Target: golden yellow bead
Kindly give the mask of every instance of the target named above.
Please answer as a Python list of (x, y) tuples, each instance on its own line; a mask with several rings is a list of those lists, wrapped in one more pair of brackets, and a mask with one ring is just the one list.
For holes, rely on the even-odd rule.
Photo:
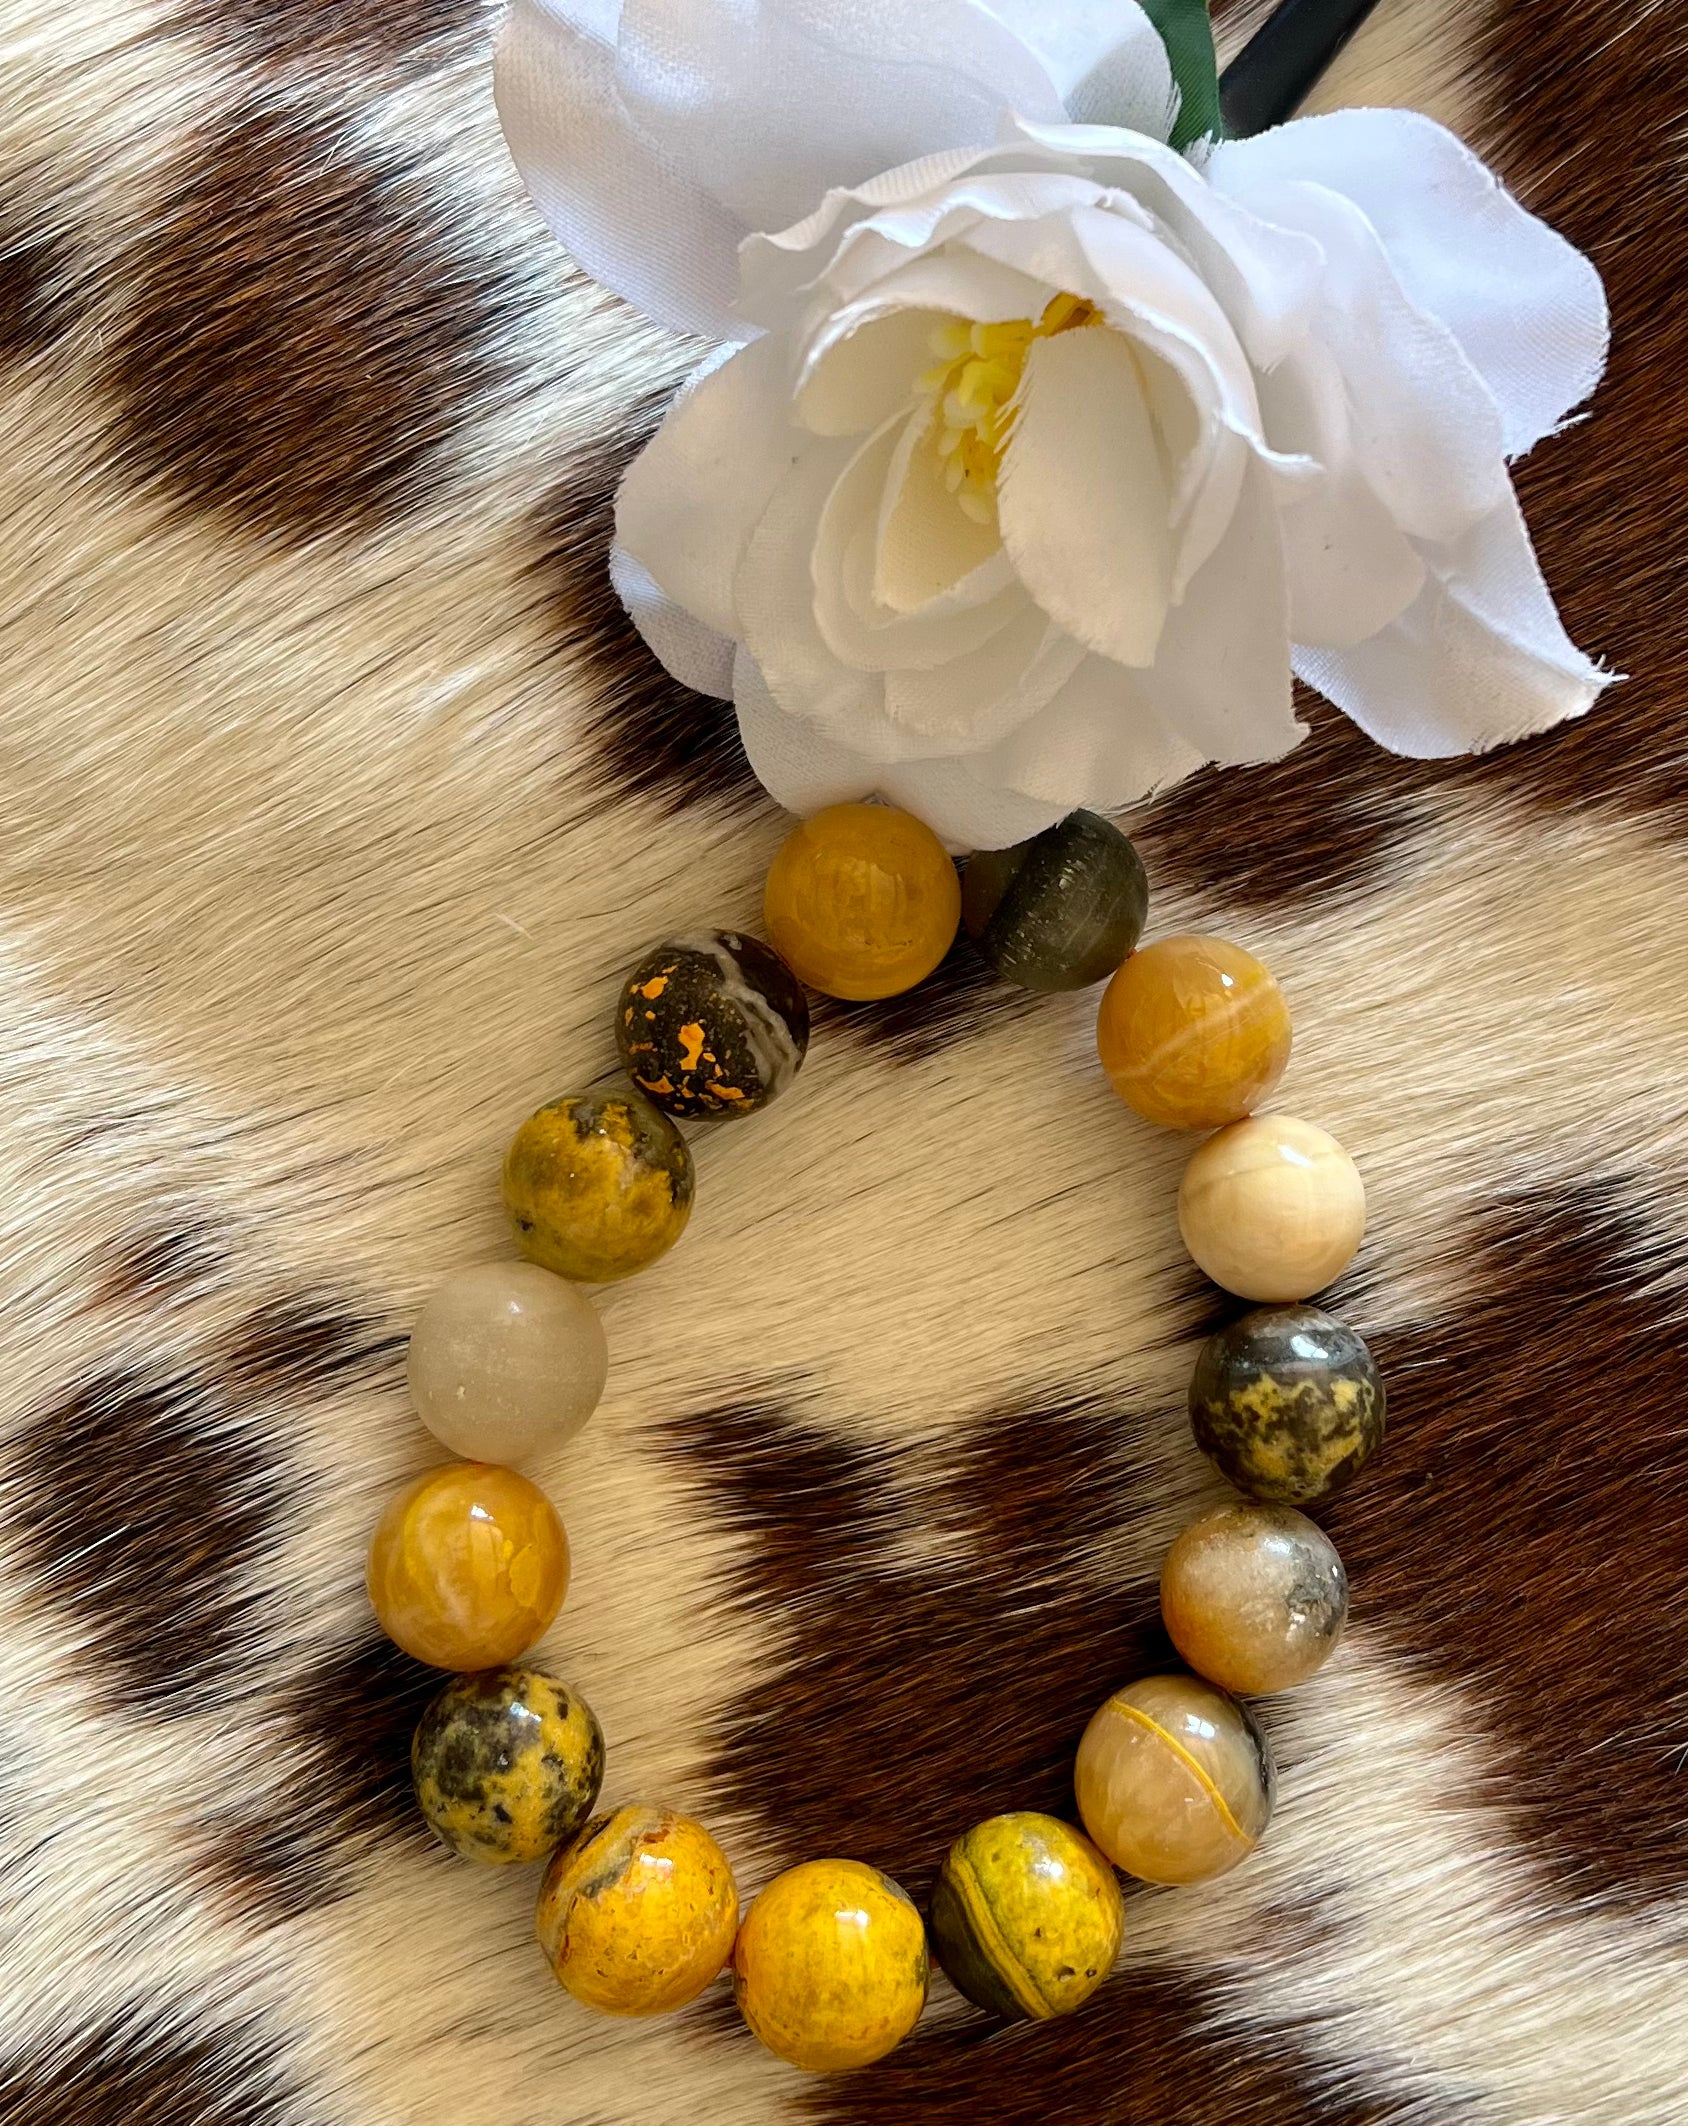
[(1006, 2019), (1048, 2019), (1075, 2011), (1104, 1982), (1117, 1956), (1124, 1925), (1123, 1899), (1115, 1871), (1093, 1844), (1064, 1822), (1032, 1811), (989, 1818), (963, 1835), (950, 1849), (934, 1891), (930, 1911), (933, 1946), (949, 1979), (967, 1998)]
[(1277, 983), (1262, 963), (1238, 946), (1220, 938), (1181, 936), (1160, 941), (1127, 959), (1105, 991), (1098, 1022), (1098, 1046), (1102, 1063), (1121, 1098), (1149, 1121), (1176, 1129), (1212, 1129), (1246, 1117), (1281, 1079), (1291, 1052), (1290, 1015)]
[(649, 1266), (677, 1242), (690, 1217), (694, 1190), (693, 1166), (686, 1143), (673, 1123), (638, 1093), (590, 1093), (560, 1097), (530, 1118), (512, 1141), (504, 1166), (503, 1193), (521, 1251), (545, 1269), (584, 1283), (616, 1281)]
[(853, 1860), (818, 1860), (789, 1869), (765, 1886), (745, 1917), (734, 1952), (735, 1992), (747, 2025), (766, 2047), (788, 2063), (809, 2071), (837, 2071), (866, 2065), (888, 2054), (915, 2026), (925, 2002), (929, 1962), (921, 1917), (904, 1891), (880, 1871)]
[(881, 805), (841, 804), (820, 812), (794, 829), (775, 857), (766, 883), (765, 923), (775, 949), (803, 982), (827, 995), (850, 1000), (886, 999), (914, 987), (940, 964), (954, 940), (960, 920), (961, 896), (956, 868), (933, 832), (910, 814)]
[(670, 2012), (692, 2000), (723, 1972), (731, 1954), (738, 1921), (738, 1898), (730, 1866), (719, 1845), (699, 1822), (661, 1807), (633, 1803), (591, 1822), (573, 1844), (556, 1853), (544, 1877), (535, 1916), (536, 1933), (559, 1981), (583, 2005), (611, 2015), (644, 2016)]
[(485, 1463), (453, 1463), (428, 1471), (392, 1499), (377, 1525), (369, 1555), (366, 1586), (381, 1628), (409, 1655), (439, 1669), (474, 1672), (512, 1663), (546, 1631), (561, 1605), (568, 1579), (569, 1553), (563, 1526), (545, 1494), (517, 1472)]
[(1217, 1133), (1189, 1161), (1177, 1198), (1180, 1229), (1193, 1260), (1218, 1286), (1242, 1298), (1275, 1304), (1304, 1300), (1324, 1290), (1353, 1260), (1366, 1230), (1365, 1190), (1354, 1162), (1329, 1133), (1293, 1117), (1276, 1115), (1249, 1119)]

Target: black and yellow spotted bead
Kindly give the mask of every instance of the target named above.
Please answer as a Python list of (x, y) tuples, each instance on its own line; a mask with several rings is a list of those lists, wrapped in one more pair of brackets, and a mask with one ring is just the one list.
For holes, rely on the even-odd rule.
[(592, 1813), (604, 1772), (604, 1744), (599, 1724), (584, 1700), (559, 1681), (534, 1669), (511, 1667), (458, 1676), (430, 1703), (415, 1733), (412, 1748), (412, 1775), (421, 1812), (437, 1837), (461, 1857), (485, 1863), (508, 1864), (543, 1860), (560, 1844), (575, 1837)]
[(646, 953), (625, 983), (617, 1009), (616, 1034), (623, 1063), (640, 1091), (668, 1113), (680, 1117), (746, 1115), (765, 1106), (791, 1083), (805, 1058), (811, 1019), (805, 992), (782, 960), (756, 939), (727, 931), (669, 940)]
[(542, 1267), (576, 1281), (602, 1283), (633, 1275), (659, 1258), (678, 1240), (690, 1217), (696, 1183), (690, 1153), (676, 1125), (638, 1093), (590, 1092), (558, 1098), (529, 1118), (510, 1145), (503, 1173), (504, 1196), (522, 1252)]
[(934, 1892), (930, 1916), (933, 1944), (947, 1977), (968, 1999), (1008, 2019), (1049, 2019), (1077, 2009), (1107, 1977), (1120, 1947), (1125, 1909), (1113, 1868), (1092, 1843), (1069, 1825), (1037, 1812), (1018, 1812), (990, 1818), (965, 1834), (951, 1847)]
[(1201, 1351), (1190, 1387), (1190, 1410), (1195, 1441), (1239, 1490), (1263, 1502), (1297, 1506), (1313, 1505), (1341, 1489), (1382, 1445), (1386, 1394), (1371, 1352), (1357, 1332), (1316, 1306), (1290, 1305), (1254, 1310), (1212, 1338)]

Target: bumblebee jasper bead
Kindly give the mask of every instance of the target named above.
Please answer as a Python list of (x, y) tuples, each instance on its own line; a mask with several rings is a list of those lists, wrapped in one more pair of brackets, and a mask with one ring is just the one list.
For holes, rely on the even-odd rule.
[(1349, 1482), (1383, 1443), (1386, 1393), (1370, 1351), (1356, 1331), (1314, 1306), (1256, 1309), (1210, 1339), (1200, 1354), (1191, 1383), (1190, 1410), (1195, 1441), (1239, 1490), (1268, 1503), (1307, 1506), (1328, 1498)]
[(590, 1823), (575, 1842), (556, 1853), (543, 1880), (535, 1917), (536, 1933), (560, 1983), (581, 2003), (601, 2012), (625, 2017), (666, 2013), (687, 2004), (721, 1974), (731, 1953), (738, 1920), (738, 1896), (726, 1855), (700, 1823), (664, 1808), (634, 1803)]
[(666, 1112), (680, 1117), (745, 1115), (763, 1107), (792, 1082), (806, 1055), (810, 1026), (809, 1004), (800, 985), (779, 957), (753, 938), (722, 932), (669, 941), (647, 953), (627, 980), (618, 1005), (616, 1033), (622, 1060), (637, 1087)]
[(934, 1893), (930, 1914), (933, 1946), (946, 1975), (969, 2000), (1006, 2018), (1048, 2019), (1077, 2009), (1096, 1990), (1113, 1965), (1123, 1934), (1124, 1905), (1114, 1869), (1089, 1841), (1067, 1825), (1043, 1814), (1023, 1812), (996, 1816), (970, 1830), (950, 1848)]
[(590, 1300), (574, 1286), (532, 1263), (497, 1263), (457, 1272), (436, 1289), (423, 1307), (411, 1336), (407, 1366), (411, 1396), (424, 1425), (452, 1452), (467, 1459), (514, 1464), (557, 1448), (572, 1438), (591, 1417), (606, 1384), (608, 1356), (604, 1329)]
[(690, 1216), (695, 1182), (690, 1154), (676, 1126), (639, 1094), (592, 1093), (562, 1097), (540, 1110), (518, 1131), (506, 1158), (503, 1181), (505, 1199), (521, 1250), (544, 1268), (583, 1282), (609, 1282), (634, 1274), (659, 1258), (678, 1240)]
[(393, 1498), (374, 1531), (366, 1583), (380, 1627), (406, 1652), (435, 1668), (466, 1671), (498, 1667), (513, 1661), (541, 1636), (558, 1612), (567, 1584), (570, 1555), (561, 1522), (545, 1495), (518, 1473), (485, 1463), (453, 1463), (428, 1471)]
[(1268, 1743), (1250, 1714), (1236, 1701), (1198, 1678), (1177, 1675), (1146, 1678), (1114, 1694), (1089, 1722), (1077, 1754), (1075, 1783), (1081, 1819), (1093, 1840), (1119, 1868), (1150, 1883), (1181, 1885), (1206, 1881), (1230, 1871), (1251, 1853), (1266, 1829), (1274, 1802), (1275, 1774)]
[(1249, 1300), (1280, 1302), (1305, 1300), (1329, 1285), (1353, 1260), (1367, 1227), (1364, 1185), (1352, 1159), (1326, 1131), (1286, 1115), (1254, 1118), (1219, 1132), (1191, 1157), (1180, 1187), (1177, 1215), (1185, 1245), (1198, 1266), (1221, 1288)]
[(1157, 942), (1125, 962), (1104, 994), (1097, 1027), (1101, 1061), (1120, 1097), (1147, 1120), (1170, 1127), (1199, 1130), (1216, 1128), (1246, 1116), (1282, 1077), (1291, 1051), (1291, 1023), (1281, 990), (1261, 961), (1220, 937), (1177, 936)]
[(1231, 1503), (1213, 1508), (1190, 1522), (1175, 1540), (1163, 1567), (1160, 1585), (1161, 1610), (1169, 1634), (1181, 1657), (1207, 1679), (1234, 1693), (1257, 1695), (1285, 1690), (1307, 1679), (1322, 1665), (1341, 1638), (1348, 1610), (1348, 1578), (1334, 1544), (1312, 1521), (1288, 1506)]
[(1148, 881), (1136, 848), (1120, 830), (1094, 813), (1079, 810), (1039, 836), (1009, 849), (977, 853), (969, 860), (962, 885), (965, 924), (1000, 977), (1036, 992), (1056, 992), (1086, 988), (1112, 975), (1135, 949), (1147, 916)]
[(841, 803), (799, 824), (778, 851), (768, 876), (765, 899), (766, 929), (777, 951), (804, 983), (827, 995), (850, 1000), (882, 999), (911, 989), (938, 966), (955, 938), (960, 916), (960, 889), (955, 866), (932, 831), (910, 814), (880, 805)]
[(559, 1843), (572, 1839), (591, 1815), (604, 1772), (602, 1730), (587, 1704), (564, 1684), (534, 1669), (505, 1668), (458, 1676), (430, 1703), (415, 1733), (411, 1757), (414, 1786), (424, 1818), (440, 1841), (466, 1859), (497, 1864), (543, 1860)]
[(853, 1860), (819, 1860), (794, 1867), (772, 1879), (749, 1907), (734, 1952), (735, 1993), (744, 2020), (762, 2043), (784, 2061), (808, 2071), (834, 2071), (864, 2066), (888, 2054), (914, 2027), (924, 2006), (929, 1970), (924, 1929), (915, 1906), (901, 1887), (877, 1870)]

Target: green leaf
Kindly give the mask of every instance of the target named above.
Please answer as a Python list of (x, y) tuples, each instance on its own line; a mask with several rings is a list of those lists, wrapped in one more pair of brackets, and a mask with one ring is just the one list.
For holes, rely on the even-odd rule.
[(1218, 69), (1207, 0), (1141, 0), (1164, 44), (1182, 102), (1169, 144), (1180, 151), (1202, 137), (1217, 137), (1222, 129), (1219, 96)]

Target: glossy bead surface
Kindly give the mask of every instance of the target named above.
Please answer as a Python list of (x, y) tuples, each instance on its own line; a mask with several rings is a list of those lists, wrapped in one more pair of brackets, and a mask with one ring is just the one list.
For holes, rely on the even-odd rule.
[(855, 1001), (891, 997), (914, 987), (940, 964), (955, 937), (960, 917), (960, 887), (953, 862), (931, 830), (911, 815), (887, 806), (843, 803), (816, 814), (795, 828), (775, 857), (766, 885), (765, 924), (775, 949), (803, 982), (826, 995)]
[(436, 1668), (465, 1671), (502, 1667), (514, 1661), (550, 1627), (568, 1584), (569, 1552), (562, 1524), (546, 1496), (515, 1471), (483, 1463), (462, 1462), (431, 1469), (393, 1497), (376, 1528), (368, 1560), (367, 1587), (380, 1626), (407, 1654)]
[(800, 984), (778, 956), (754, 938), (721, 931), (672, 940), (647, 952), (624, 985), (617, 1009), (616, 1034), (622, 1061), (639, 1090), (667, 1113), (682, 1117), (747, 1115), (764, 1107), (793, 1081), (806, 1055), (810, 1026), (809, 1004)]
[(1332, 1315), (1309, 1305), (1254, 1310), (1209, 1340), (1199, 1356), (1190, 1388), (1190, 1413), (1196, 1443), (1239, 1490), (1264, 1502), (1307, 1507), (1333, 1495), (1351, 1480), (1378, 1449), (1385, 1435), (1386, 1395), (1374, 1359), (1359, 1334)]
[(738, 1920), (738, 1896), (726, 1855), (701, 1823), (663, 1807), (632, 1803), (590, 1823), (573, 1845), (556, 1853), (544, 1877), (535, 1914), (535, 1931), (560, 1983), (585, 2006), (611, 2015), (644, 2016), (670, 2012), (692, 2000), (723, 1972), (731, 1953)]
[(1237, 945), (1220, 938), (1178, 935), (1145, 948), (1123, 964), (1104, 994), (1098, 1022), (1098, 1053), (1116, 1091), (1137, 1113), (1162, 1126), (1195, 1130), (1216, 1128), (1247, 1116), (1281, 1079), (1291, 1052), (1291, 1021), (1281, 990), (1262, 963)]
[(1283, 1303), (1304, 1300), (1325, 1289), (1354, 1259), (1367, 1228), (1364, 1185), (1352, 1159), (1328, 1132), (1290, 1116), (1270, 1115), (1238, 1123), (1212, 1137), (1191, 1157), (1180, 1187), (1177, 1215), (1185, 1245), (1198, 1266), (1221, 1288), (1245, 1299)]
[(641, 1095), (609, 1092), (566, 1096), (542, 1108), (518, 1131), (506, 1158), (503, 1181), (505, 1199), (522, 1252), (549, 1271), (584, 1282), (611, 1282), (633, 1274), (660, 1258), (681, 1237), (691, 1212), (695, 1179), (689, 1150), (675, 1125)]
[(1135, 949), (1148, 914), (1148, 880), (1136, 848), (1120, 830), (1096, 814), (1080, 810), (1037, 837), (1005, 850), (981, 852), (969, 859), (963, 882), (963, 914), (969, 931), (998, 975), (1032, 991), (1050, 993), (1086, 988), (1111, 976)]
[(1198, 1673), (1231, 1693), (1256, 1696), (1288, 1689), (1314, 1675), (1339, 1643), (1348, 1611), (1348, 1579), (1335, 1545), (1310, 1519), (1288, 1506), (1232, 1503), (1213, 1508), (1190, 1522), (1175, 1540), (1162, 1569), (1160, 1595), (1163, 1620), (1179, 1654)]
[(494, 1864), (534, 1863), (577, 1835), (592, 1813), (604, 1772), (604, 1742), (598, 1722), (585, 1701), (558, 1680), (530, 1668), (504, 1668), (457, 1676), (429, 1705), (414, 1735), (411, 1758), (413, 1783), (424, 1818), (440, 1841), (465, 1859)]
[(740, 2010), (751, 2031), (779, 2058), (808, 2071), (835, 2071), (864, 2066), (888, 2054), (914, 2028), (925, 2002), (929, 1969), (924, 1929), (916, 1908), (901, 1887), (873, 1867), (849, 1860), (815, 1860), (775, 1876), (750, 1906), (734, 1952), (735, 1990)]
[(453, 1453), (465, 1459), (517, 1465), (562, 1446), (584, 1426), (602, 1397), (609, 1357), (603, 1326), (590, 1300), (574, 1286), (532, 1263), (497, 1263), (459, 1271), (439, 1286), (424, 1305), (411, 1336), (406, 1367), (412, 1400), (424, 1425)]
[(1084, 1827), (1104, 1854), (1127, 1873), (1155, 1884), (1180, 1885), (1208, 1881), (1231, 1870), (1253, 1851), (1271, 1818), (1276, 1776), (1266, 1738), (1250, 1714), (1232, 1698), (1198, 1678), (1185, 1676), (1148, 1677), (1117, 1692), (1100, 1708), (1085, 1731), (1075, 1764), (1075, 1786)]
[(1031, 1811), (993, 1817), (965, 1834), (950, 1848), (932, 1898), (932, 1947), (951, 1982), (969, 1999), (1007, 2019), (1047, 2019), (1076, 2010), (1108, 1976), (1120, 1946), (1124, 1917), (1123, 1897), (1114, 1870), (1088, 1839), (1055, 1818)]

